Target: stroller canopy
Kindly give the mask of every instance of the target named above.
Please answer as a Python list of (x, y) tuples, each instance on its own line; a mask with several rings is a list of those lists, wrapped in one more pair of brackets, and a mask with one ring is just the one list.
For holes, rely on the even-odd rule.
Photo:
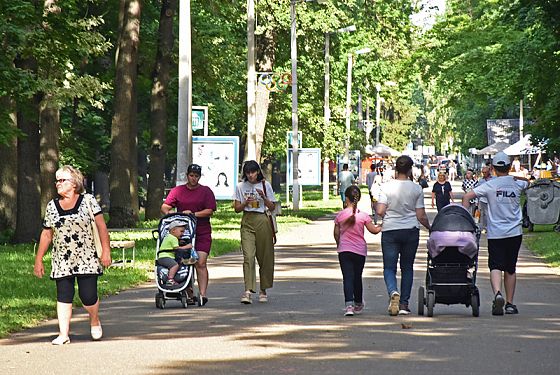
[(476, 232), (478, 228), (473, 218), (467, 210), (461, 205), (455, 204), (451, 204), (444, 207), (436, 216), (431, 227), (431, 231), (439, 231), (472, 232)]

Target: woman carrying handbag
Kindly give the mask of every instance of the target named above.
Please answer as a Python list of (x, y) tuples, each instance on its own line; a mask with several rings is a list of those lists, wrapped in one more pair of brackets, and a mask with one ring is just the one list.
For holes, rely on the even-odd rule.
[(242, 166), (243, 180), (237, 187), (233, 203), (235, 212), (243, 212), (241, 224), (241, 245), (243, 253), (243, 269), (245, 290), (241, 296), (240, 303), (247, 304), (252, 304), (252, 293), (256, 292), (256, 269), (255, 258), (259, 266), (259, 279), (260, 283), (259, 302), (264, 303), (268, 302), (267, 290), (273, 286), (274, 268), (274, 231), (265, 210), (274, 211), (276, 202), (273, 189), (269, 183), (265, 181), (259, 165), (255, 160), (249, 160)]

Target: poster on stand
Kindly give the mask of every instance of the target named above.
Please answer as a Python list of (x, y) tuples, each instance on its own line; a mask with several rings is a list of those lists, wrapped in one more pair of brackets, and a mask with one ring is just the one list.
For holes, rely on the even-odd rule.
[[(303, 148), (298, 150), (298, 168), (299, 172), (298, 177), (298, 181), (301, 186), (307, 186), (321, 185), (321, 171), (320, 167), (321, 157), (321, 148)], [(293, 156), (293, 150), (288, 148), (287, 180), (289, 185), (293, 185), (293, 176), (292, 172), (293, 168), (293, 164), (292, 160)]]
[(199, 183), (209, 187), (214, 193), (216, 200), (231, 200), (235, 192), (238, 180), (239, 150), (239, 137), (235, 136), (202, 136), (198, 137), (193, 137), (193, 163), (200, 165), (202, 169), (202, 174)]

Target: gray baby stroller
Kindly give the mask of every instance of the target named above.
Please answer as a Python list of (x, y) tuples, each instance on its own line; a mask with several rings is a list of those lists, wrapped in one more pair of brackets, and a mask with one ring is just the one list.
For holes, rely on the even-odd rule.
[(557, 224), (553, 230), (560, 232), (560, 182), (547, 179), (539, 179), (530, 184), (526, 191), (526, 195), (527, 199), (523, 208), (523, 224), (529, 231), (533, 231), (534, 224)]
[[(191, 243), (194, 249), (195, 245), (196, 217), (192, 214), (172, 213), (161, 218), (157, 230), (152, 231), (152, 235), (156, 242), (155, 280), (158, 291), (155, 296), (155, 303), (157, 308), (164, 309), (166, 304), (166, 300), (179, 300), (185, 309), (188, 305), (200, 305), (201, 301), (198, 291), (195, 293), (194, 287), (195, 275), (195, 269), (194, 264), (184, 264), (183, 259), (187, 259), (191, 257), (191, 250), (175, 250), (176, 255), (175, 259), (180, 266), (174, 278), (176, 284), (169, 286), (168, 279), (168, 269), (158, 263), (161, 242), (169, 232), (169, 224), (175, 221), (185, 222), (185, 231), (183, 235), (179, 240), (179, 244)], [(189, 297), (186, 289), (190, 287), (193, 291), (193, 296)]]
[(455, 304), (462, 304), (472, 308), (472, 315), (478, 318), (480, 302), (479, 291), (476, 285), (480, 231), (469, 212), (463, 206), (452, 204), (443, 208), (436, 216), (430, 230), (430, 236), (427, 242), (428, 252), (428, 257), (425, 287), (421, 286), (418, 290), (418, 314), (423, 316), (426, 305), (428, 317), (433, 317), (434, 305), (437, 303), (450, 305)]

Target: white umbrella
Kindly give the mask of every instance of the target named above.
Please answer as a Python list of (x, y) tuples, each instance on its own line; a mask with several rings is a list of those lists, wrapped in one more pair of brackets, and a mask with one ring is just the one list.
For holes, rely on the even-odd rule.
[(372, 147), (368, 145), (366, 148), (366, 152), (370, 154), (372, 154), (380, 156), (388, 156), (393, 157), (402, 155), (401, 154), (401, 153), (394, 149), (384, 144), (380, 143), (379, 144), (373, 147)]

